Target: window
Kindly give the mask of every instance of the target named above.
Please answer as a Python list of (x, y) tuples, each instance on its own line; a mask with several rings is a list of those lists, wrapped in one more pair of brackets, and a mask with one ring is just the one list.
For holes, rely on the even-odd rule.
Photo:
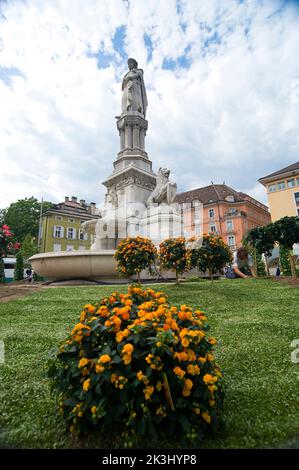
[(210, 227), (210, 232), (214, 233), (217, 232), (217, 229), (215, 224), (211, 224)]
[(291, 188), (295, 186), (295, 179), (291, 179), (287, 181), (287, 184), (289, 188)]
[(63, 227), (61, 226), (54, 226), (54, 232), (53, 234), (54, 238), (63, 238)]
[(209, 209), (209, 216), (212, 220), (214, 217), (214, 209)]
[(233, 207), (229, 208), (228, 212), (229, 214), (233, 214), (237, 212), (237, 209)]
[(227, 220), (226, 223), (227, 231), (232, 231), (233, 229), (233, 221), (231, 220)]
[(70, 218), (69, 217), (68, 222), (73, 223), (76, 221), (72, 218)]
[(299, 185), (299, 178), (296, 179), (296, 184)]
[(286, 186), (284, 181), (279, 182), (277, 184), (277, 188), (278, 190), (282, 190), (285, 189)]
[(74, 247), (73, 245), (67, 245), (66, 248), (67, 251), (73, 251)]
[(235, 237), (234, 235), (230, 235), (229, 237), (228, 235), (227, 241), (228, 239), (228, 244), (230, 247), (235, 245)]
[(269, 192), (272, 193), (270, 192), (275, 192), (276, 190), (276, 184), (270, 184), (268, 187)]
[(55, 219), (61, 221), (62, 219), (62, 217), (60, 216), (55, 216)]
[(72, 228), (73, 227), (68, 227), (67, 230), (67, 239), (75, 239), (76, 237), (76, 229)]
[(79, 229), (79, 240), (86, 241), (88, 238), (88, 234), (84, 232), (84, 230), (83, 229)]
[(294, 196), (296, 204), (297, 205), (299, 206), (299, 192), (295, 192), (297, 193), (294, 193)]
[(233, 195), (229, 195), (225, 197), (225, 200), (229, 202), (234, 202), (235, 200), (234, 196)]
[(61, 250), (61, 244), (53, 244), (53, 251), (56, 252), (60, 252)]

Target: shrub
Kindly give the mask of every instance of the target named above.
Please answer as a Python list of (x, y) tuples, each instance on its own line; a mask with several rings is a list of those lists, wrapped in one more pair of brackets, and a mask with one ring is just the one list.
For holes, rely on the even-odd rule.
[(176, 282), (178, 285), (178, 279), (179, 275), (189, 269), (188, 266), (187, 252), (185, 244), (185, 237), (179, 237), (177, 238), (172, 238), (164, 240), (159, 246), (160, 247), (159, 256), (160, 264), (162, 269), (167, 270), (174, 271), (176, 276)]
[(282, 275), (287, 276), (292, 276), (291, 264), (290, 263), (291, 250), (288, 249), (284, 247), (280, 247), (279, 250), (279, 258), (282, 274)]
[(14, 280), (23, 280), (24, 276), (24, 263), (22, 253), (19, 251), (16, 256), (16, 262), (14, 270)]
[(59, 408), (71, 433), (78, 434), (95, 428), (114, 438), (118, 435), (132, 444), (138, 442), (137, 437), (159, 439), (170, 437), (179, 439), (201, 437), (217, 428), (221, 421), (221, 412), (223, 397), (221, 374), (213, 356), (214, 338), (207, 335), (208, 326), (203, 312), (185, 305), (178, 307), (170, 306), (164, 294), (151, 289), (143, 290), (139, 287), (129, 286), (127, 294), (113, 293), (95, 305), (87, 304), (81, 313), (80, 320), (60, 347), (56, 358), (50, 363), (48, 372), (59, 395)]
[(232, 254), (227, 244), (226, 244), (221, 236), (212, 234), (204, 234), (200, 237), (201, 243), (201, 247), (189, 250), (189, 260), (191, 257), (191, 267), (197, 266), (200, 271), (204, 272), (208, 271), (210, 276), (211, 280), (213, 280), (213, 274), (214, 274), (222, 270), (225, 265), (232, 262)]
[(138, 236), (139, 237), (129, 237), (123, 240), (118, 245), (114, 257), (117, 262), (117, 270), (123, 275), (129, 276), (137, 273), (139, 283), (140, 281), (140, 272), (146, 268), (151, 274), (152, 270), (151, 267), (155, 262), (157, 251), (153, 243), (149, 239)]

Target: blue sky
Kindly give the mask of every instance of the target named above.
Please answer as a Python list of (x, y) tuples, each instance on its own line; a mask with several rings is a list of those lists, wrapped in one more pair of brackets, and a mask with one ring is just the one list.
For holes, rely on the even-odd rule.
[(148, 0), (123, 1), (119, 0), (72, 0), (71, 4), (60, 0), (10, 0), (0, 5), (0, 208), (20, 198), (33, 195), (59, 202), (66, 195), (101, 202), (104, 196), (104, 187), (100, 184), (112, 172), (112, 163), (119, 149), (119, 140), (114, 117), (120, 113), (121, 79), (126, 71), (128, 57), (135, 57), (144, 72), (149, 104), (147, 116), (149, 124), (145, 147), (156, 171), (159, 166), (168, 167), (180, 191), (223, 181), (234, 188), (248, 193), (266, 203), (264, 188), (256, 181), (260, 177), (299, 160), (299, 64), (297, 57), (299, 46), (299, 2), (282, 0)]

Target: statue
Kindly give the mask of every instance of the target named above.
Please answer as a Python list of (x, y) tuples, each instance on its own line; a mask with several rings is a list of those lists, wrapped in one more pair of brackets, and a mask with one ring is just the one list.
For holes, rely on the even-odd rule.
[(143, 77), (143, 70), (138, 68), (138, 64), (136, 60), (132, 58), (128, 58), (128, 64), (129, 70), (123, 78), (122, 85), (122, 115), (130, 111), (137, 111), (145, 117), (146, 115), (147, 103), (147, 99), (145, 87)]
[(154, 190), (148, 199), (147, 204), (150, 205), (154, 203), (161, 204), (163, 201), (169, 205), (173, 202), (176, 194), (177, 184), (169, 182), (169, 178), (170, 170), (163, 168), (159, 168), (157, 176), (157, 182), (156, 186)]
[(117, 203), (118, 199), (116, 190), (114, 189), (116, 188), (111, 187), (108, 191), (108, 192), (106, 196), (106, 201), (105, 201), (109, 206), (113, 208), (117, 207)]

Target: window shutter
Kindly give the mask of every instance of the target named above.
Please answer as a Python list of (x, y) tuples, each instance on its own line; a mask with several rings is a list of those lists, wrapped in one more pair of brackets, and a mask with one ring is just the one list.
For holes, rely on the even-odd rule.
[(73, 237), (71, 238), (76, 239), (76, 230), (77, 229), (73, 228)]
[(65, 237), (64, 236), (64, 228), (62, 225), (61, 230), (61, 238)]

